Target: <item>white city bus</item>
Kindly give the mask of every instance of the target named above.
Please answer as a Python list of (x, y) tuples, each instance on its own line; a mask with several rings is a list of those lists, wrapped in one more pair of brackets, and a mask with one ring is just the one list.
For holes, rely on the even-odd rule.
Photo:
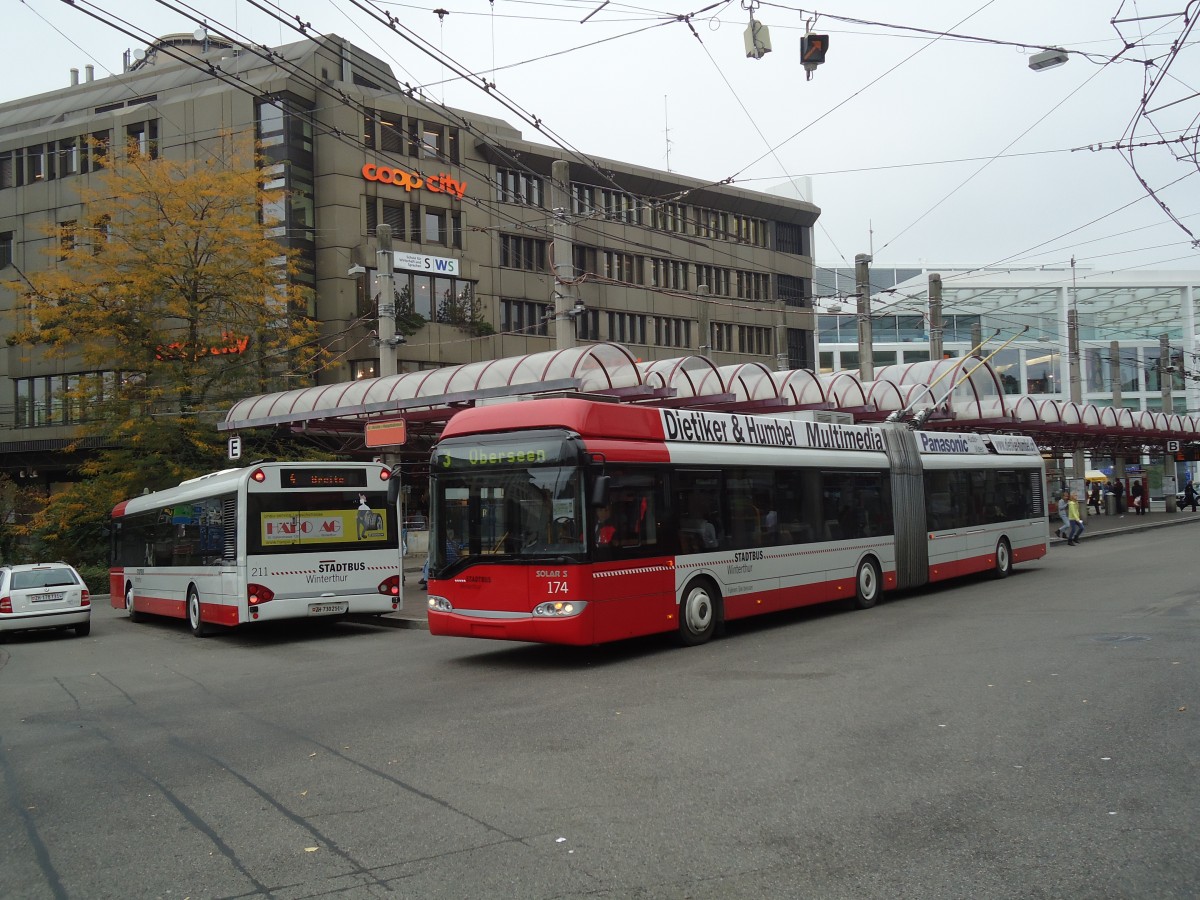
[(185, 481), (178, 486), (121, 502), (112, 512), (110, 587), (112, 606), (126, 609), (134, 622), (146, 614), (186, 618), (194, 635), (203, 636), (212, 625), (234, 626), (252, 622), (304, 617), (387, 613), (400, 608), (400, 549), (395, 507), (386, 502), (390, 469), (377, 463), (300, 463), (258, 462), (244, 468), (225, 470)]

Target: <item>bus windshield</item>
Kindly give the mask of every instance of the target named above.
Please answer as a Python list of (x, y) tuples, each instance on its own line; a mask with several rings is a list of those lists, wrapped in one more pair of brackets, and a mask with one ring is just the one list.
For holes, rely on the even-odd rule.
[(581, 470), (575, 465), (521, 467), (488, 467), (470, 471), (434, 472), (432, 508), (438, 512), (429, 566), (434, 572), (466, 559), (505, 557), (529, 560), (581, 556), (584, 552), (585, 495)]

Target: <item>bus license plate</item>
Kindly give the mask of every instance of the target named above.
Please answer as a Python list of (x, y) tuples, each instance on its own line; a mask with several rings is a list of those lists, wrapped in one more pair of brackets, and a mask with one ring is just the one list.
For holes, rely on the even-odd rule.
[(309, 604), (309, 615), (333, 615), (346, 613), (348, 609), (348, 602), (342, 602), (338, 603)]

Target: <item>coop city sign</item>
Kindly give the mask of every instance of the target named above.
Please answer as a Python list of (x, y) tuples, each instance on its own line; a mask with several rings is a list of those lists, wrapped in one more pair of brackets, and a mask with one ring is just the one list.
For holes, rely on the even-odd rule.
[(367, 180), (397, 185), (409, 192), (423, 188), (433, 193), (445, 193), (461, 200), (464, 195), (467, 186), (466, 182), (460, 182), (447, 173), (442, 173), (426, 177), (417, 172), (412, 172), (404, 169), (367, 162), (362, 169), (362, 176)]

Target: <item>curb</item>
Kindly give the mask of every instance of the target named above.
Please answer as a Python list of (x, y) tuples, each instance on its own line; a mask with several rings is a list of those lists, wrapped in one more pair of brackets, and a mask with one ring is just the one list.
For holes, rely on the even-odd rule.
[[(1165, 521), (1156, 521), (1130, 525), (1098, 531), (1089, 535), (1086, 527), (1081, 538), (1090, 540), (1123, 535), (1135, 532), (1141, 532), (1187, 524), (1193, 522), (1200, 521), (1200, 517), (1196, 518), (1187, 517)], [(1052, 530), (1048, 540), (1049, 546), (1067, 545), (1067, 539), (1055, 537)]]
[(355, 614), (347, 615), (345, 620), (359, 624), (371, 625), (399, 629), (420, 630), (429, 631), (427, 619), (421, 619), (405, 617), (402, 613), (388, 613), (381, 615), (365, 615)]

